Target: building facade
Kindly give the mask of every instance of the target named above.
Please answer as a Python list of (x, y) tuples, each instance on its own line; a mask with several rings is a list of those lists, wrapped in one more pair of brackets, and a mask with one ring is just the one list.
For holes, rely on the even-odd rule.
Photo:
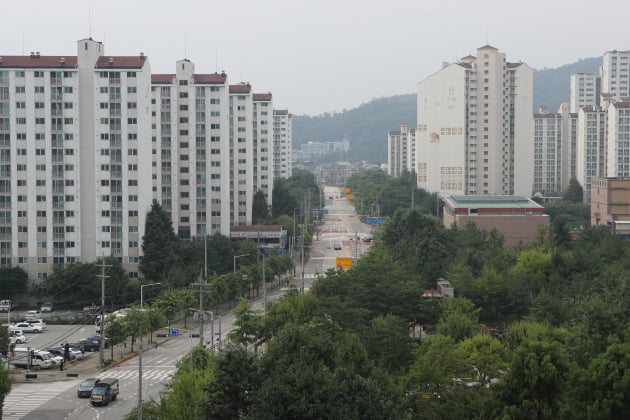
[(630, 237), (630, 178), (607, 177), (603, 178), (596, 177), (592, 179), (591, 202), (591, 224), (607, 226), (619, 235), (626, 237)]
[(506, 61), (506, 56), (494, 47), (487, 45), (477, 50), (477, 55), (465, 57), (457, 63), (446, 65), (443, 69), (418, 84), (418, 124), (416, 134), (416, 170), (419, 187), (443, 194), (531, 194), (533, 171), (533, 120), (532, 116), (533, 76), (532, 69), (524, 63), (511, 63)]
[(625, 98), (630, 98), (630, 50), (624, 51), (608, 51), (604, 53), (602, 65), (600, 69), (601, 85), (601, 92), (610, 94), (613, 101), (617, 102), (621, 101)]
[(528, 243), (533, 240), (540, 225), (549, 226), (549, 216), (544, 213), (545, 208), (525, 196), (503, 195), (452, 195), (442, 198), (444, 205), (443, 220), (444, 226), (449, 227), (455, 225), (463, 229), (470, 223), (475, 224), (481, 230), (489, 231), (496, 229), (503, 234), (505, 240), (504, 246), (509, 247)]
[(415, 170), (416, 132), (414, 128), (409, 129), (407, 123), (403, 122), (399, 130), (388, 132), (388, 155), (387, 172), (390, 176), (399, 177), (402, 173), (406, 171), (410, 172)]
[[(45, 56), (35, 52), (27, 56), (0, 56), (0, 267), (24, 267), (32, 281), (45, 278), (55, 267), (75, 262), (92, 262), (103, 256), (116, 256), (132, 279), (137, 277), (146, 216), (154, 199), (162, 204), (171, 217), (175, 230), (183, 240), (217, 232), (229, 236), (230, 226), (250, 224), (254, 190), (262, 189), (271, 205), (274, 170), (273, 147), (273, 106), (270, 94), (253, 95), (250, 84), (230, 85), (226, 73), (198, 74), (190, 60), (178, 60), (173, 74), (152, 74), (148, 58), (140, 52), (137, 56), (105, 56), (104, 44), (90, 39), (78, 40), (76, 56)], [(285, 126), (284, 137), (291, 139), (290, 125)]]
[(599, 87), (600, 79), (596, 74), (579, 73), (570, 75), (570, 113), (577, 113), (580, 108), (586, 106), (595, 106), (599, 104), (599, 97), (600, 91)]
[(289, 179), (292, 175), (292, 116), (288, 110), (273, 110), (273, 144), (274, 178), (282, 178)]

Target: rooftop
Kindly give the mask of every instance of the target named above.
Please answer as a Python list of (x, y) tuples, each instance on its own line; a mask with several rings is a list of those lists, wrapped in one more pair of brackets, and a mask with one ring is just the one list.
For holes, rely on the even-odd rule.
[(444, 198), (453, 208), (499, 208), (503, 209), (510, 208), (533, 208), (544, 209), (539, 204), (524, 196), (514, 195), (452, 195)]

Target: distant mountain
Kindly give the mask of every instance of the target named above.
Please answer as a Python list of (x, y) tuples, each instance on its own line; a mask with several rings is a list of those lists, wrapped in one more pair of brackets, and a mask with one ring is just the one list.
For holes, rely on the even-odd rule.
[[(293, 116), (293, 149), (299, 149), (301, 145), (310, 141), (340, 141), (346, 136), (350, 142), (350, 150), (345, 159), (352, 161), (363, 160), (381, 162), (387, 162), (387, 131), (398, 130), (401, 122), (407, 122), (410, 128), (415, 127), (417, 123), (416, 102), (416, 95), (413, 93), (375, 99), (358, 107), (338, 113), (328, 113), (317, 116)], [(551, 112), (556, 112), (561, 102), (569, 100), (569, 83), (571, 74), (580, 73), (598, 73), (603, 57), (594, 57), (585, 59), (553, 69), (534, 70), (534, 107), (533, 112), (537, 112), (540, 105), (547, 105)]]

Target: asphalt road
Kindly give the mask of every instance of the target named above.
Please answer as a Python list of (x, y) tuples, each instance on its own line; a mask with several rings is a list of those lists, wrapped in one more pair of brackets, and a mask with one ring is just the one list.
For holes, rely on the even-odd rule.
[[(47, 382), (14, 384), (13, 389), (5, 401), (3, 419), (46, 420), (85, 420), (89, 419), (108, 420), (120, 419), (138, 405), (139, 359), (135, 357), (104, 372), (87, 373), (79, 378)], [(294, 286), (308, 291), (314, 279), (335, 266), (336, 257), (358, 257), (369, 249), (371, 242), (357, 241), (356, 237), (364, 238), (372, 235), (371, 227), (360, 222), (354, 213), (354, 208), (350, 202), (341, 196), (340, 188), (326, 186), (325, 196), (334, 198), (325, 200), (328, 214), (323, 217), (324, 223), (318, 226), (308, 262), (302, 267), (297, 265)], [(143, 400), (157, 399), (176, 370), (176, 362), (202, 339), (192, 338), (191, 332), (199, 332), (199, 327), (189, 330), (180, 330), (180, 337), (172, 338), (158, 347), (147, 350), (143, 356)], [(119, 378), (120, 392), (118, 399), (105, 407), (92, 407), (88, 399), (77, 399), (76, 389), (83, 380), (89, 376)], [(44, 334), (29, 334), (29, 345), (36, 348), (58, 345), (66, 341), (72, 341), (94, 335), (94, 325), (64, 326), (50, 325)], [(228, 332), (234, 328), (234, 316), (231, 311), (204, 323), (203, 341), (207, 347), (213, 334), (215, 342), (226, 337)], [(252, 301), (253, 308), (262, 310), (266, 304), (282, 296), (288, 288), (268, 292), (265, 299), (261, 297)], [(342, 243), (342, 250), (334, 250), (334, 243)]]

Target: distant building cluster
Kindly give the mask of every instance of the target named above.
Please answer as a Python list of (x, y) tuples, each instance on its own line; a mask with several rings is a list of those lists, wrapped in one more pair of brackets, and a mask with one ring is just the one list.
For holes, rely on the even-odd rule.
[(418, 187), (445, 195), (534, 195), (548, 199), (562, 197), (572, 177), (576, 178), (584, 188), (584, 203), (591, 204), (591, 182), (594, 177), (630, 177), (630, 51), (609, 51), (605, 53), (599, 74), (573, 74), (570, 79), (570, 100), (561, 104), (557, 113), (550, 113), (546, 106), (540, 106), (538, 113), (532, 114), (533, 86), (532, 69), (524, 63), (507, 62), (505, 55), (492, 46), (487, 45), (478, 49), (475, 56), (467, 56), (453, 64), (445, 64), (442, 69), (418, 84), (417, 101), (418, 126), (410, 129), (404, 122), (399, 130), (388, 132), (388, 174), (398, 177), (404, 171), (415, 171)]
[(27, 271), (31, 279), (44, 278), (57, 266), (75, 262), (91, 262), (101, 255), (118, 257), (131, 277), (137, 277), (146, 215), (155, 199), (170, 215), (175, 230), (183, 240), (217, 232), (229, 235), (231, 226), (251, 224), (253, 195), (260, 189), (271, 206), (273, 179), (291, 177), (291, 114), (286, 110), (273, 110), (272, 93), (255, 93), (249, 83), (230, 84), (226, 73), (198, 74), (190, 60), (177, 60), (173, 74), (153, 74), (147, 56), (106, 56), (103, 44), (90, 39), (78, 40), (76, 56), (46, 56), (35, 53), (25, 56), (0, 56), (0, 267), (19, 265)]
[(301, 145), (301, 149), (296, 152), (295, 160), (300, 161), (311, 161), (338, 152), (348, 153), (350, 146), (349, 139), (345, 138), (340, 141), (332, 141), (320, 142), (310, 141)]

